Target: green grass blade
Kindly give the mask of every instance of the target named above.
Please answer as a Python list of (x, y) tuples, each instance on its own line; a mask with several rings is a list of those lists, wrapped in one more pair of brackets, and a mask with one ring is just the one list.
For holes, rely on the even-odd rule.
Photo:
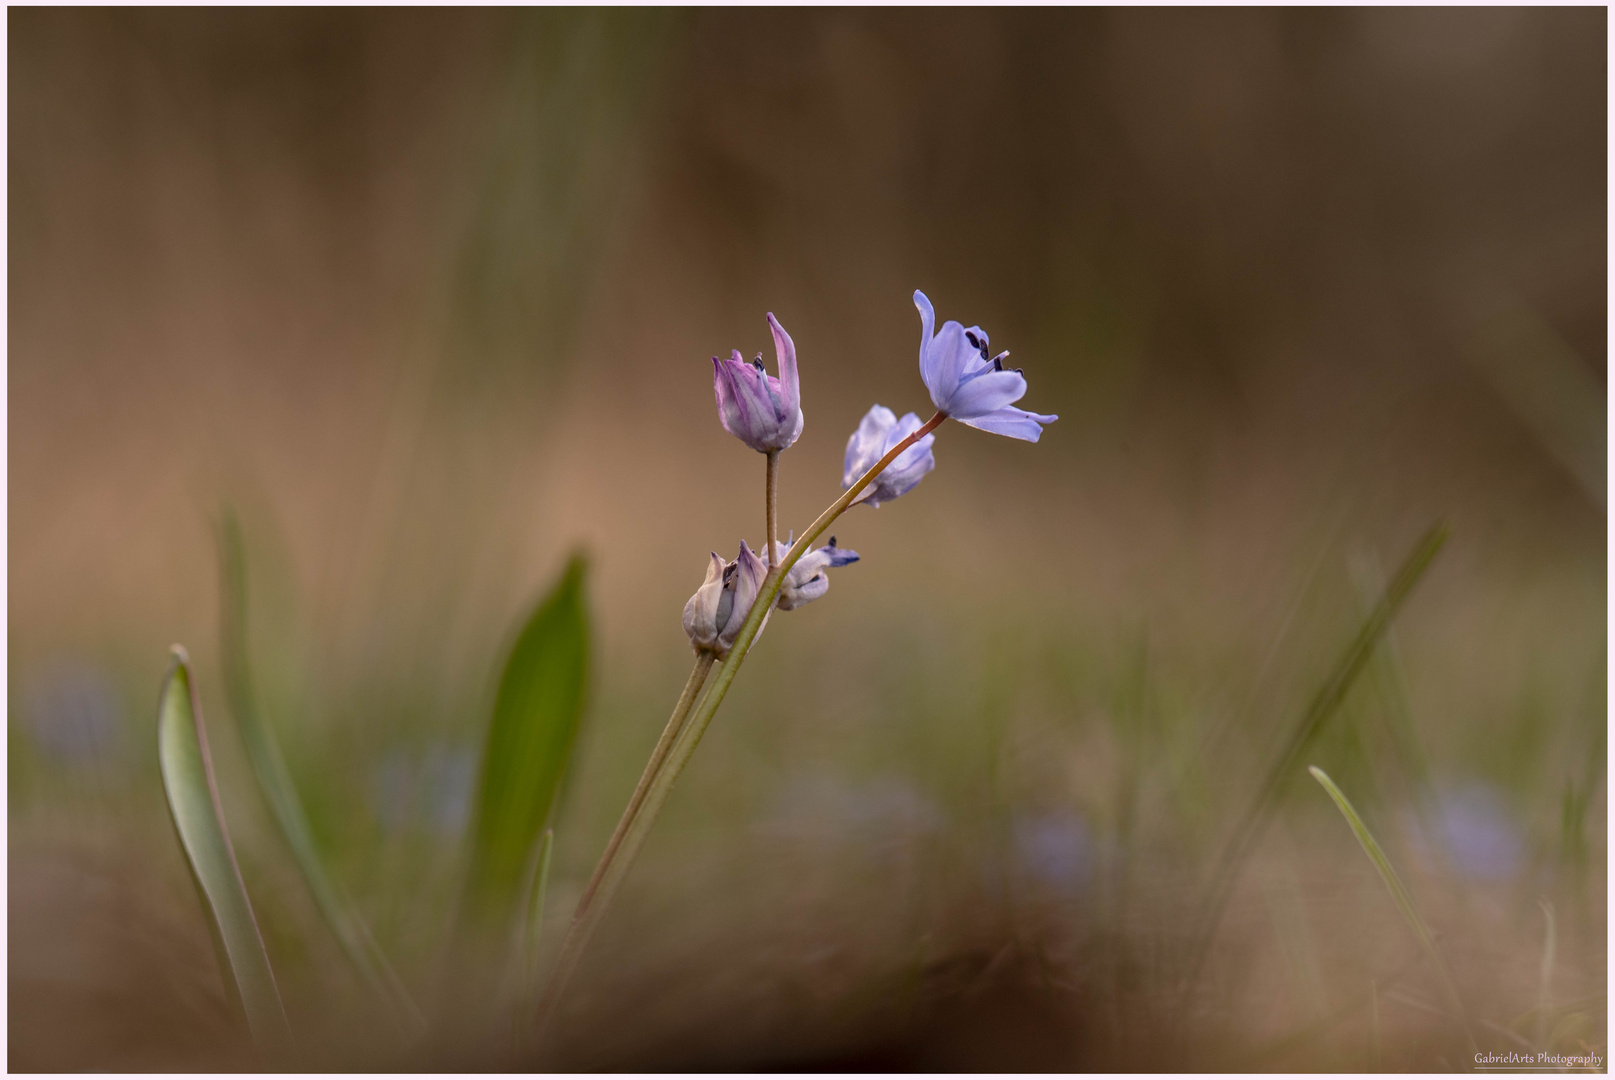
[(590, 648), (585, 595), (586, 562), (574, 555), (557, 584), (526, 621), (511, 650), (501, 678), (483, 754), (471, 843), (471, 858), (462, 917), (487, 928), (508, 927), (520, 908), (535, 846), (547, 820), (574, 745), (584, 707)]
[(423, 1017), (353, 906), (326, 871), (306, 815), (272, 727), (259, 709), (247, 640), (248, 580), (244, 538), (235, 512), (225, 509), (219, 532), (221, 571), (221, 650), (226, 694), (255, 777), (321, 915), (361, 977), (383, 1001), (398, 1029), (417, 1034), (425, 1028)]
[(1184, 1002), (1196, 981), (1240, 867), (1261, 838), (1270, 811), (1285, 783), (1292, 777), (1304, 753), (1338, 709), (1364, 669), (1401, 606), (1429, 568), (1449, 536), (1445, 522), (1437, 522), (1416, 543), (1309, 704), (1281, 755), (1275, 761), (1247, 812), (1236, 827), (1213, 872), (1197, 930), (1191, 941), (1191, 952), (1183, 988)]
[(163, 781), (172, 820), (204, 903), (228, 994), (242, 1009), (256, 1044), (268, 1053), (283, 1053), (291, 1048), (291, 1033), (261, 936), (233, 850), (220, 801), (198, 697), (184, 649), (174, 646), (174, 662), (165, 681), (158, 709), (158, 752)]
[(1437, 948), (1434, 936), (1411, 895), (1380, 846), (1349, 800), (1327, 774), (1317, 766), (1309, 766), (1308, 770), (1335, 803), (1392, 896), (1404, 920), (1415, 935), (1422, 949), (1437, 973), (1473, 1044), (1473, 1039), (1454, 975)]
[(531, 889), (526, 907), (526, 918), (523, 925), (522, 946), (518, 955), (522, 958), (522, 971), (524, 994), (529, 1001), (536, 1002), (539, 971), (539, 945), (543, 923), (554, 835), (553, 829), (547, 829), (541, 839)]

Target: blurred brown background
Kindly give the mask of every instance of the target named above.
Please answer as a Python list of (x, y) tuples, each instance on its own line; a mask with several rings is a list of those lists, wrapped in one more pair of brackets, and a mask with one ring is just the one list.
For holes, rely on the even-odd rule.
[[(20, 1069), (225, 1067), (243, 1058), (156, 779), (153, 706), (170, 641), (189, 646), (218, 737), (225, 801), (295, 1023), (332, 1065), (415, 1065), (336, 1025), (316, 1002), (353, 995), (253, 794), (218, 691), (216, 518), (226, 503), (241, 511), (262, 591), (253, 638), (295, 774), (334, 865), (414, 991), (428, 999), (490, 684), (512, 624), (576, 546), (590, 553), (597, 688), (559, 821), (553, 941), (637, 774), (688, 665), (678, 614), (712, 550), (760, 540), (762, 464), (715, 422), (708, 356), (767, 349), (766, 310), (796, 338), (807, 424), (782, 466), (782, 525), (801, 529), (836, 493), (844, 441), (871, 402), (925, 413), (913, 288), (1014, 355), (1032, 387), (1022, 406), (1062, 416), (1036, 447), (950, 425), (939, 434), (936, 473), (895, 505), (854, 511), (835, 531), (863, 556), (818, 604), (772, 621), (584, 969), (557, 1060), (570, 1067), (1368, 1068), (1368, 994), (1418, 958), (1411, 937), (1328, 800), (1300, 784), (1236, 894), (1189, 1023), (1169, 1022), (1184, 911), (1249, 793), (1381, 582), (1428, 524), (1445, 517), (1454, 535), (1317, 758), (1374, 817), (1493, 1023), (1539, 1005), (1544, 898), (1559, 915), (1553, 1003), (1604, 993), (1606, 17), (1602, 10), (9, 11), (9, 1065)], [(1389, 1068), (1437, 1068), (1453, 1050), (1415, 972), (1406, 1004), (1377, 1004), (1374, 1051)], [(1605, 1042), (1602, 1003), (1543, 1036), (1564, 1052)], [(1383, 719), (1408, 718), (1421, 752), (1400, 757)]]

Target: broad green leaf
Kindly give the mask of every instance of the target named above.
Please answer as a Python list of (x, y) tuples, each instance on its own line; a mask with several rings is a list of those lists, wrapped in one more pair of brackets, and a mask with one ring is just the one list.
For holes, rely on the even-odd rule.
[(182, 647), (174, 646), (174, 663), (165, 681), (159, 705), (158, 744), (160, 765), (170, 813), (207, 913), (227, 992), (243, 1011), (255, 1041), (267, 1052), (281, 1052), (290, 1049), (290, 1030), (266, 952), (228, 834), (208, 746), (199, 700), (190, 674), (188, 657)]
[(472, 849), (464, 915), (489, 926), (508, 927), (519, 906), (535, 846), (547, 820), (574, 744), (584, 705), (589, 659), (589, 631), (584, 591), (585, 559), (575, 554), (557, 584), (526, 621), (509, 653), (499, 684), (483, 753), (471, 843)]
[(424, 1020), (353, 905), (327, 873), (274, 731), (262, 714), (252, 674), (247, 637), (249, 591), (244, 542), (236, 514), (226, 508), (219, 532), (222, 577), (221, 648), (226, 694), (257, 782), (293, 855), (317, 907), (351, 963), (387, 1007), (397, 1027), (413, 1033), (424, 1030)]
[(1326, 773), (1316, 766), (1309, 766), (1308, 770), (1335, 803), (1389, 891), (1404, 920), (1413, 932), (1426, 956), (1438, 974), (1457, 1016), (1462, 1019), (1467, 1036), (1470, 1032), (1467, 1017), (1453, 973), (1437, 948), (1434, 935), (1420, 912), (1412, 895), (1402, 881), (1379, 844), (1350, 801)]

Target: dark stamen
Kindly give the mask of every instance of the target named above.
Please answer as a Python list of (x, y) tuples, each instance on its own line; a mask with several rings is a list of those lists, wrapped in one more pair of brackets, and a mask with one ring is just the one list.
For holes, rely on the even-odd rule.
[(832, 535), (829, 539), (828, 546), (833, 548), (837, 546), (836, 536)]

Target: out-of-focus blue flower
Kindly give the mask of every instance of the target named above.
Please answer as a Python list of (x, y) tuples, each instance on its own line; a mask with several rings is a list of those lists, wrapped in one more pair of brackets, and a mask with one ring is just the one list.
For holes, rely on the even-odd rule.
[(766, 819), (753, 826), (755, 832), (773, 839), (850, 843), (884, 858), (900, 856), (919, 838), (943, 831), (949, 823), (942, 809), (903, 777), (888, 775), (856, 780), (831, 772), (815, 770), (790, 774), (779, 786), (773, 811)]
[(398, 832), (414, 827), (425, 827), (446, 835), (460, 835), (469, 821), (475, 761), (469, 749), (436, 742), (419, 754), (400, 748), (392, 749), (373, 769), (370, 786), (370, 803), (379, 823), (387, 832)]
[(727, 655), (759, 591), (768, 568), (742, 539), (738, 559), (727, 563), (716, 553), (712, 553), (705, 582), (687, 602), (683, 614), (683, 625), (695, 651), (710, 650), (721, 659)]
[[(844, 458), (843, 490), (848, 489), (895, 446), (923, 425), (916, 413), (908, 413), (899, 420), (889, 408), (876, 404), (870, 409), (848, 441)], [(864, 489), (854, 503), (864, 502), (875, 507), (899, 497), (914, 487), (935, 465), (933, 452), (934, 434), (928, 433), (906, 449)]]
[(776, 378), (767, 374), (760, 355), (748, 364), (736, 349), (728, 360), (713, 356), (715, 395), (724, 429), (758, 452), (786, 449), (794, 443), (803, 430), (804, 418), (800, 406), (799, 386), (794, 343), (770, 312), (767, 317), (774, 339), (780, 375)]
[[(808, 552), (791, 567), (779, 594), (777, 605), (780, 610), (790, 611), (824, 595), (829, 583), (825, 570), (850, 564), (861, 559), (857, 552), (837, 547), (835, 537), (831, 536), (828, 545)], [(774, 560), (778, 563), (782, 563), (789, 549), (789, 541), (775, 543)]]
[(1062, 894), (1073, 894), (1085, 887), (1093, 876), (1095, 856), (1093, 840), (1085, 821), (1075, 814), (1066, 813), (1017, 818), (1013, 826), (1013, 836), (1017, 859), (1022, 869), (1043, 884)]
[(61, 660), (30, 682), (25, 715), (38, 747), (52, 758), (67, 765), (84, 766), (107, 761), (117, 756), (122, 748), (123, 715), (116, 686), (100, 668), (79, 661)]
[(1509, 812), (1495, 790), (1482, 783), (1470, 783), (1440, 794), (1436, 804), (1445, 845), (1457, 870), (1471, 879), (1497, 881), (1509, 879), (1519, 870), (1524, 860), (1525, 846), (1519, 823)]
[(922, 339), (919, 357), (922, 377), (936, 408), (953, 419), (985, 431), (1034, 442), (1039, 440), (1043, 425), (1054, 422), (1058, 416), (1036, 414), (1011, 406), (1026, 393), (1027, 383), (1020, 369), (1005, 370), (1001, 361), (1010, 354), (1006, 351), (989, 358), (988, 335), (978, 327), (966, 328), (951, 319), (933, 334), (935, 319), (933, 307), (923, 292), (916, 291), (913, 298), (922, 318)]

